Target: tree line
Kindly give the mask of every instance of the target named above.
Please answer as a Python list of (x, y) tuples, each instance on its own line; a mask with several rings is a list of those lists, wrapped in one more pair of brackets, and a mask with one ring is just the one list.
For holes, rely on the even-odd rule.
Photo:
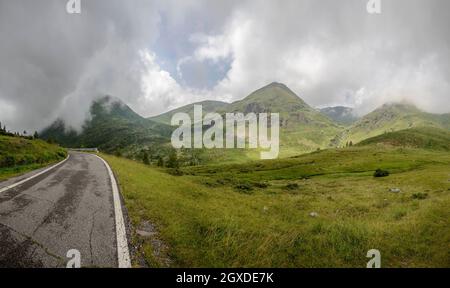
[(25, 129), (22, 133), (16, 132), (8, 131), (6, 125), (2, 125), (2, 123), (0, 120), (0, 135), (14, 137), (20, 137), (25, 138), (30, 140), (39, 138), (39, 135), (37, 131), (36, 131), (31, 135), (30, 133), (30, 136), (26, 130)]

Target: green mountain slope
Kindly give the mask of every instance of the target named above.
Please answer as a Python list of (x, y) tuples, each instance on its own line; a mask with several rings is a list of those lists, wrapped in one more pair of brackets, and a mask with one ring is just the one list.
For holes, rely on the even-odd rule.
[(32, 139), (25, 139), (21, 137), (15, 137), (0, 135), (0, 180), (31, 170), (39, 168), (53, 162), (63, 160), (67, 155), (65, 149), (38, 139), (30, 140)]
[(443, 129), (450, 129), (450, 114), (444, 114), (440, 115), (423, 112), (413, 105), (402, 103), (392, 103), (390, 104), (386, 104), (365, 116), (356, 122), (342, 133), (338, 135), (334, 142), (338, 145), (345, 145), (346, 142), (352, 141), (353, 143), (357, 143), (365, 139), (380, 135), (387, 132), (391, 132), (418, 127), (433, 127)]
[(72, 130), (67, 131), (64, 123), (60, 120), (41, 132), (41, 137), (45, 139), (51, 139), (67, 147), (96, 147), (108, 152), (113, 152), (124, 149), (130, 149), (130, 147), (143, 147), (149, 145), (167, 143), (170, 139), (172, 127), (146, 119), (138, 115), (130, 108), (119, 100), (111, 97), (105, 97), (92, 103), (91, 109), (91, 119), (86, 121), (80, 134)]
[(391, 132), (364, 140), (358, 144), (358, 146), (371, 145), (384, 145), (406, 147), (427, 149), (447, 151), (450, 151), (450, 131), (432, 127), (420, 127)]
[(208, 101), (204, 101), (186, 105), (184, 106), (153, 117), (148, 118), (148, 119), (156, 122), (165, 124), (170, 125), (172, 116), (177, 113), (188, 113), (193, 120), (194, 105), (202, 105), (203, 111), (204, 114), (219, 111), (217, 110), (222, 109), (228, 105), (229, 103), (218, 101), (206, 100)]
[(328, 107), (319, 109), (320, 112), (334, 121), (342, 125), (349, 125), (357, 121), (358, 117), (352, 112), (354, 112), (352, 108), (348, 107), (341, 106), (338, 106), (334, 107)]
[[(211, 101), (206, 101), (198, 103), (203, 105), (203, 113), (216, 112), (223, 115), (227, 113), (242, 113), (246, 114), (252, 112), (256, 114), (263, 113), (280, 113), (280, 157), (285, 157), (313, 151), (324, 148), (329, 147), (332, 139), (343, 129), (339, 124), (335, 123), (317, 110), (311, 107), (284, 84), (274, 82), (255, 91), (243, 99), (229, 104), (223, 102)], [(206, 159), (219, 159), (226, 162), (228, 158), (233, 159), (252, 159), (259, 158), (259, 151), (254, 150), (238, 151), (236, 149), (223, 151), (214, 150), (204, 151)], [(170, 123), (171, 116), (178, 112), (184, 112), (189, 113), (192, 118), (194, 104), (185, 106), (151, 118), (150, 119), (163, 123)], [(214, 155), (212, 158), (207, 155)]]
[(284, 84), (276, 83), (272, 83), (252, 93), (242, 100), (233, 103), (226, 107), (225, 112), (238, 112), (247, 113), (251, 112), (258, 113), (280, 113), (280, 156), (285, 157), (317, 150), (319, 148), (324, 148), (329, 147), (330, 141), (342, 128), (338, 125), (315, 109), (311, 107)]

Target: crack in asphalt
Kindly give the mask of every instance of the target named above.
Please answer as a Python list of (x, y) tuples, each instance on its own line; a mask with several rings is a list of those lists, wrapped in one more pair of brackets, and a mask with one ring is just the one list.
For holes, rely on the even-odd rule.
[[(0, 227), (1, 226), (25, 238), (26, 240), (20, 243), (18, 243), (16, 251), (20, 248), (29, 248), (29, 243), (36, 245), (35, 249), (33, 250), (32, 255), (29, 256), (31, 262), (32, 256), (36, 251), (38, 247), (49, 256), (53, 258), (62, 263), (64, 263), (64, 259), (59, 256), (51, 252), (42, 244), (37, 241), (32, 237), (17, 230), (3, 223), (0, 223)], [(23, 254), (27, 252), (27, 249), (19, 249), (22, 250), (23, 251), (19, 254)], [(16, 250), (14, 250), (10, 253), (14, 254), (16, 253), (11, 253), (15, 251)], [(27, 256), (25, 255), (20, 255), (23, 256)], [(43, 265), (38, 265), (41, 266)]]
[(47, 215), (41, 223), (37, 226), (33, 232), (33, 235), (43, 226), (50, 223), (55, 222), (61, 225), (66, 226), (66, 220), (71, 218), (69, 216), (75, 212), (76, 208), (79, 204), (83, 195), (82, 193), (76, 193), (80, 191), (84, 191), (85, 185), (84, 183), (79, 183), (78, 179), (82, 179), (86, 177), (88, 173), (85, 171), (78, 171), (71, 176), (68, 182), (65, 186), (66, 190), (65, 194), (54, 204), (51, 211)]
[(113, 195), (109, 176), (103, 164), (93, 156), (85, 154), (72, 153), (70, 159), (63, 165), (10, 190), (0, 194), (0, 267), (64, 267), (67, 259), (65, 253), (71, 247), (79, 250), (81, 255), (85, 255), (86, 267), (117, 267), (117, 251)]

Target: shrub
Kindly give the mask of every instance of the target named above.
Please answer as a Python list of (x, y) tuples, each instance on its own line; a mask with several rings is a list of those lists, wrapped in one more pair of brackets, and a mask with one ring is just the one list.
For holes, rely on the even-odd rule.
[(167, 169), (167, 171), (170, 175), (175, 176), (183, 176), (184, 173), (178, 168), (170, 168), (172, 169)]
[(299, 185), (296, 183), (290, 183), (286, 185), (285, 188), (289, 190), (294, 190), (299, 188)]
[(374, 177), (385, 177), (389, 176), (390, 172), (389, 174), (389, 171), (380, 169), (377, 169), (374, 174)]
[(163, 167), (164, 165), (164, 161), (162, 157), (160, 156), (158, 156), (157, 166), (159, 167)]
[(149, 165), (150, 163), (149, 156), (147, 152), (145, 151), (143, 154), (143, 162), (145, 165)]
[(7, 155), (2, 158), (4, 159), (0, 159), (0, 167), (11, 167), (15, 165), (16, 163), (16, 161), (14, 157)]
[(269, 185), (269, 183), (265, 182), (257, 182), (253, 183), (254, 186), (258, 188), (263, 188), (263, 189), (268, 187)]
[(414, 193), (412, 196), (413, 200), (414, 199), (422, 200), (427, 198), (428, 196), (428, 194), (427, 193), (423, 193), (419, 192), (420, 193)]
[(64, 151), (58, 151), (57, 155), (61, 158), (66, 158), (67, 157), (67, 153)]
[(247, 194), (250, 194), (253, 189), (252, 185), (249, 183), (240, 183), (236, 185), (235, 184), (235, 188), (238, 190)]
[(167, 167), (172, 168), (178, 169), (180, 165), (179, 164), (178, 156), (176, 151), (172, 151), (169, 156), (167, 163)]

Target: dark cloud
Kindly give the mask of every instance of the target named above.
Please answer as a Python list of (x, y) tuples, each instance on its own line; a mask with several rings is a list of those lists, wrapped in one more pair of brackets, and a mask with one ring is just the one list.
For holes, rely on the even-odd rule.
[(3, 119), (13, 128), (39, 129), (49, 123), (57, 116), (62, 116), (77, 127), (87, 113), (86, 103), (101, 94), (110, 93), (135, 95), (139, 93), (139, 80), (129, 76), (130, 65), (138, 61), (138, 49), (154, 40), (158, 18), (149, 1), (134, 1), (131, 5), (119, 0), (106, 0), (82, 1), (82, 15), (71, 15), (66, 13), (66, 1), (56, 0), (31, 1), (21, 0), (0, 0), (0, 102), (3, 107), (14, 107), (14, 113), (4, 112), (8, 119)]
[(450, 2), (445, 0), (382, 0), (382, 14), (370, 16), (366, 10), (366, 0), (207, 1), (203, 0), (170, 1), (148, 0), (96, 0), (82, 1), (82, 15), (70, 15), (65, 12), (66, 0), (0, 0), (0, 119), (13, 129), (40, 129), (60, 116), (77, 128), (88, 115), (88, 107), (91, 100), (106, 93), (121, 98), (140, 113), (147, 117), (190, 102), (206, 99), (235, 100), (272, 81), (284, 82), (311, 104), (319, 106), (342, 104), (355, 106), (362, 114), (387, 101), (407, 99), (431, 112), (449, 112), (450, 72), (449, 21)]

